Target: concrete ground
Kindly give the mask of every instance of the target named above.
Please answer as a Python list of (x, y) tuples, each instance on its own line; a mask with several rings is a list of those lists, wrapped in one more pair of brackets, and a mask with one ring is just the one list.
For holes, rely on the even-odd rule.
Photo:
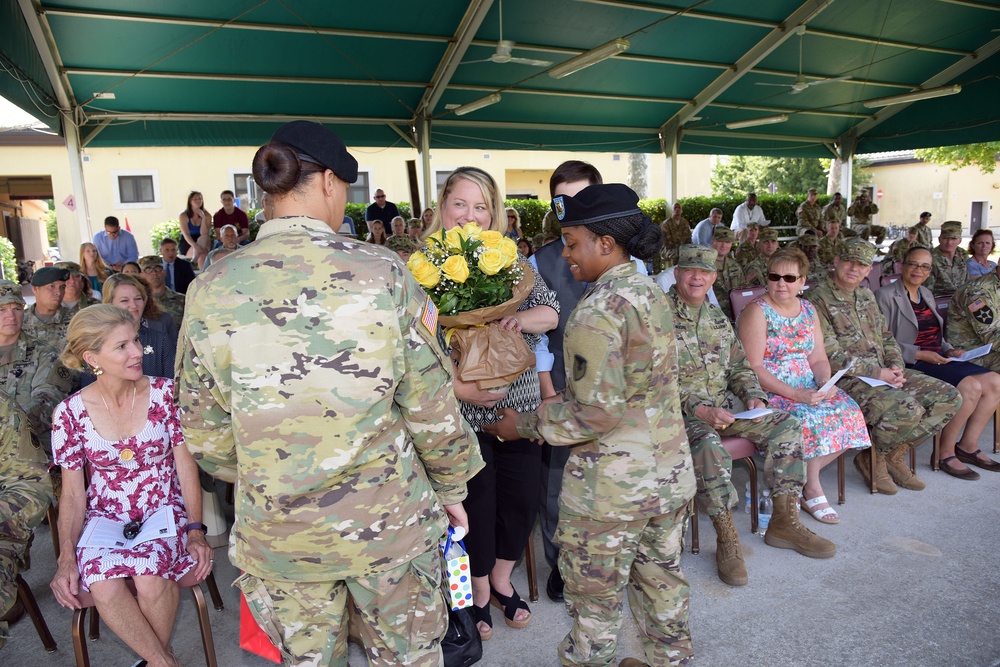
[[(683, 555), (683, 569), (691, 584), (691, 624), (698, 666), (805, 667), (835, 666), (908, 667), (920, 666), (983, 667), (1000, 665), (1000, 537), (997, 502), (1000, 492), (1000, 474), (983, 471), (979, 482), (962, 481), (929, 469), (930, 442), (918, 449), (918, 474), (929, 483), (923, 492), (901, 491), (895, 496), (869, 495), (852, 464), (847, 467), (847, 504), (838, 508), (843, 521), (837, 526), (821, 525), (803, 513), (804, 524), (837, 543), (839, 553), (831, 560), (815, 560), (764, 545), (762, 537), (750, 533), (749, 516), (740, 510), (736, 519), (750, 576), (749, 586), (734, 589), (717, 580), (714, 561), (714, 529), (705, 515), (700, 519), (702, 553)], [(571, 625), (563, 606), (549, 601), (543, 590), (548, 571), (536, 531), (540, 601), (531, 604), (533, 617), (529, 628), (517, 630), (506, 627), (498, 610), (494, 610), (495, 634), (484, 646), (484, 667), (557, 667), (556, 647)], [(55, 570), (47, 527), (41, 527), (35, 541), (32, 570), (25, 574), (60, 649), (46, 655), (28, 617), (12, 626), (12, 640), (0, 653), (0, 664), (13, 667), (74, 666), (69, 613), (57, 605), (47, 585)], [(219, 664), (223, 667), (261, 667), (271, 663), (242, 651), (238, 645), (238, 596), (228, 584), (238, 575), (219, 548), (215, 572), (227, 606), (222, 612), (209, 608)], [(185, 665), (203, 665), (204, 658), (190, 595), (184, 594), (173, 641), (176, 653)], [(137, 658), (105, 627), (100, 641), (89, 644), (91, 663), (96, 666), (128, 667)], [(629, 617), (620, 636), (619, 658), (642, 655), (639, 636)], [(836, 466), (829, 466), (822, 476), (828, 497), (836, 498)], [(517, 567), (513, 583), (526, 598), (528, 589), (524, 567)], [(738, 465), (733, 479), (741, 494), (746, 482), (745, 468)], [(363, 654), (352, 646), (349, 665), (365, 665)], [(980, 443), (984, 451), (993, 451), (991, 428)]]

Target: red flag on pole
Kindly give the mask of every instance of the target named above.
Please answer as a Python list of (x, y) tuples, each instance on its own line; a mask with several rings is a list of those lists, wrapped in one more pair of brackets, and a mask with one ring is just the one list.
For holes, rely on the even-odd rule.
[(132, 231), (127, 217), (126, 215), (124, 219), (125, 225), (125, 229), (130, 232)]

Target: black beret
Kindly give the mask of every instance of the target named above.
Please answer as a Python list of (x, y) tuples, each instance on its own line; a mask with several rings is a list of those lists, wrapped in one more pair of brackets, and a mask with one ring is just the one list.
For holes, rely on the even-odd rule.
[(71, 274), (69, 270), (52, 266), (46, 266), (34, 272), (30, 284), (37, 287), (47, 285), (59, 280), (65, 281), (68, 280)]
[(574, 196), (560, 195), (553, 198), (551, 206), (562, 227), (584, 225), (641, 213), (638, 203), (639, 197), (631, 188), (622, 184), (598, 184), (586, 187)]
[(302, 120), (296, 120), (281, 126), (272, 136), (271, 141), (285, 144), (294, 148), (307, 159), (331, 170), (342, 180), (348, 183), (354, 183), (358, 176), (358, 161), (348, 152), (345, 144), (337, 134), (317, 122)]

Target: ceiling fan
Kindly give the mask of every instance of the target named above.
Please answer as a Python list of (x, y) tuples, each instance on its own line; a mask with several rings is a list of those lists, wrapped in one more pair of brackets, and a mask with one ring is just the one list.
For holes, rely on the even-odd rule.
[(500, 29), (500, 38), (496, 46), (496, 51), (486, 59), (467, 61), (460, 64), (469, 64), (487, 62), (491, 62), (500, 64), (509, 63), (513, 63), (532, 66), (545, 67), (551, 66), (553, 62), (542, 60), (517, 57), (512, 55), (512, 50), (515, 45), (515, 42), (503, 39), (502, 0), (500, 0), (499, 5)]
[(801, 25), (794, 29), (799, 36), (799, 64), (798, 73), (794, 80), (791, 84), (764, 82), (757, 82), (756, 85), (786, 87), (791, 88), (789, 94), (797, 94), (813, 86), (842, 81), (851, 80), (850, 75), (807, 81), (802, 72), (802, 61), (803, 39), (806, 29), (805, 25)]

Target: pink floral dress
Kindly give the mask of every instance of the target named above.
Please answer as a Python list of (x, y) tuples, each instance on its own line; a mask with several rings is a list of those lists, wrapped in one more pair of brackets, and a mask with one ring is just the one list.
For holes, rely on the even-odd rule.
[(94, 517), (104, 517), (125, 523), (135, 519), (142, 521), (164, 505), (172, 506), (178, 535), (171, 538), (156, 539), (137, 545), (132, 549), (96, 548), (77, 548), (77, 561), (83, 583), (88, 590), (91, 583), (110, 579), (149, 575), (179, 581), (196, 563), (186, 550), (186, 537), (184, 530), (187, 520), (172, 448), (184, 443), (173, 398), (173, 381), (149, 376), (150, 392), (146, 424), (139, 434), (120, 441), (107, 441), (96, 432), (79, 391), (58, 405), (53, 414), (52, 442), (54, 463), (68, 470), (82, 470), (85, 466), (90, 475), (84, 526)]

